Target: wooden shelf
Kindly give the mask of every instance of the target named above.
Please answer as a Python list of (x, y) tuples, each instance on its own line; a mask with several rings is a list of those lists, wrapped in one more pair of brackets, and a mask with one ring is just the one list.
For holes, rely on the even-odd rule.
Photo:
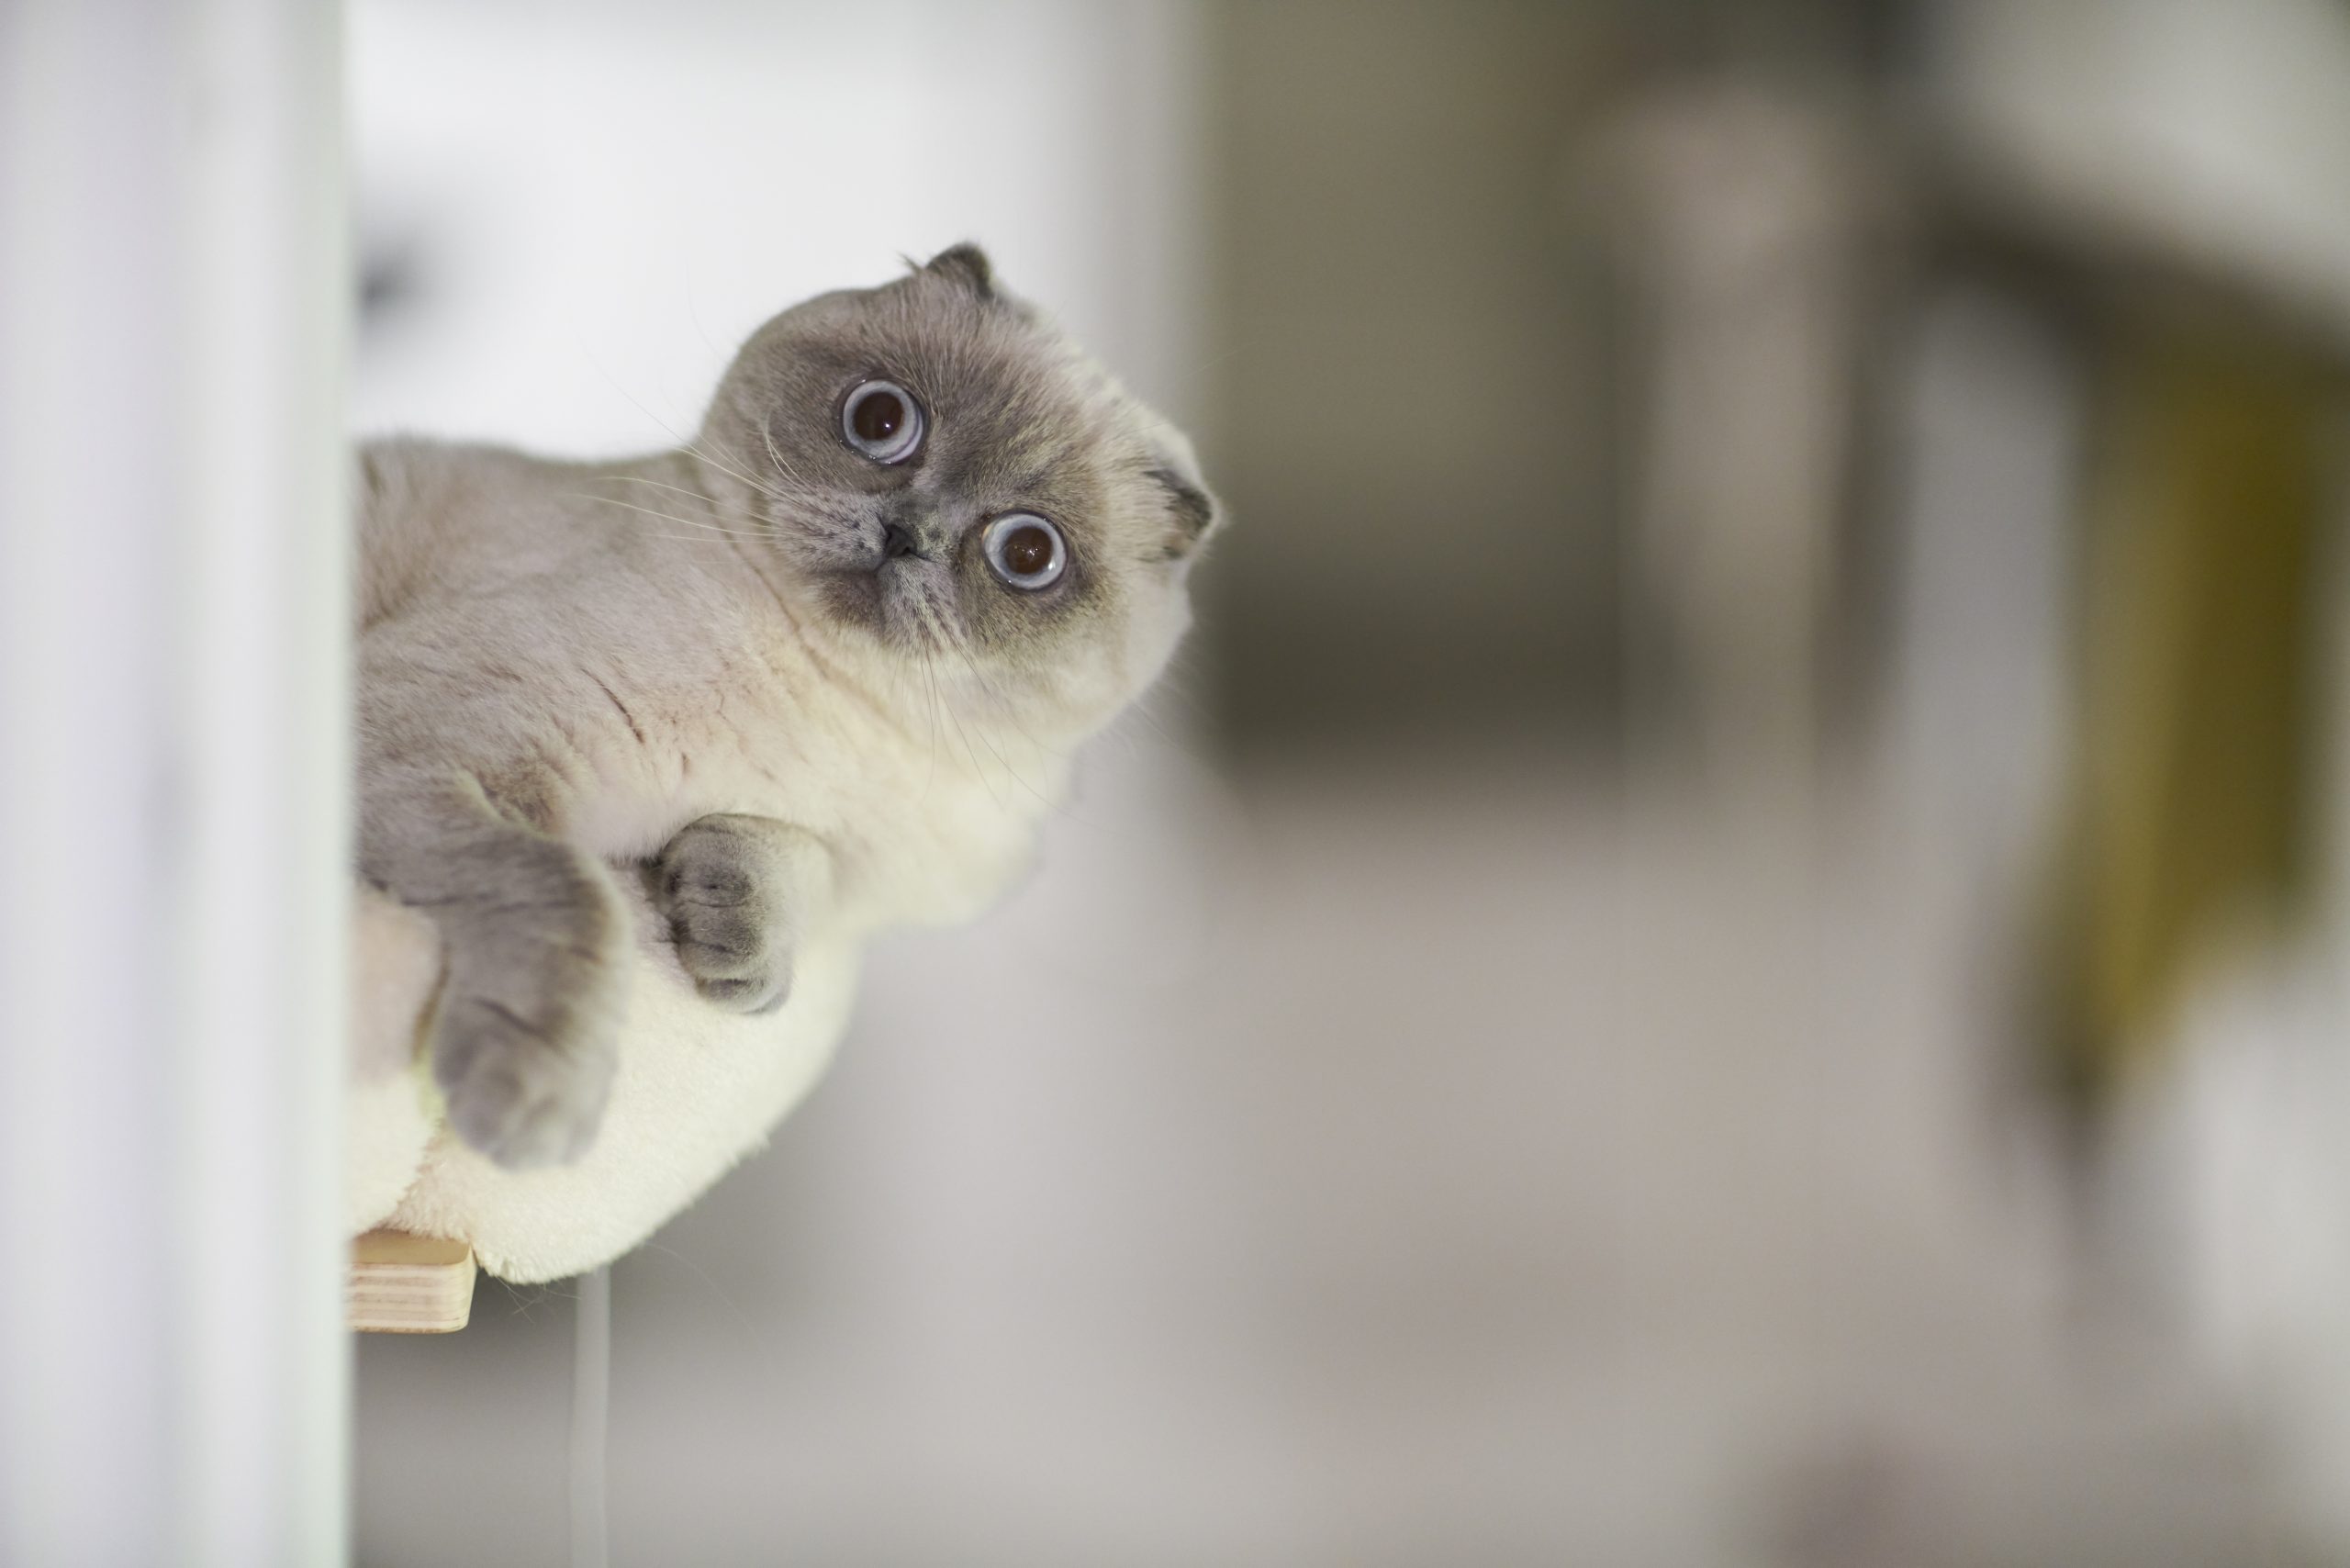
[(354, 1240), (346, 1290), (346, 1314), (350, 1327), (360, 1332), (432, 1334), (457, 1332), (468, 1323), (476, 1266), (470, 1248), (464, 1243), (379, 1229)]

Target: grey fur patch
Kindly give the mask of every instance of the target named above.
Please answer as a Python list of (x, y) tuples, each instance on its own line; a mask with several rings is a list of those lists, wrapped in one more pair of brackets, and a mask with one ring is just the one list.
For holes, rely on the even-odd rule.
[(443, 934), (447, 974), (430, 1034), (432, 1074), (447, 1101), (449, 1124), (464, 1141), (504, 1167), (523, 1169), (574, 1160), (588, 1147), (601, 1118), (617, 1059), (617, 1028), (625, 1000), (628, 916), (608, 870), (579, 848), (507, 815), (470, 775), (431, 768), (368, 767), (364, 729), (359, 868), (398, 900), (428, 913)]
[(1217, 508), (1212, 497), (1176, 470), (1161, 466), (1149, 471), (1147, 476), (1160, 486), (1169, 497), (1171, 516), (1176, 526), (1176, 534), (1167, 552), (1171, 559), (1188, 553), (1205, 534), (1217, 519)]
[(666, 846), (651, 870), (653, 900), (666, 918), (677, 955), (704, 998), (733, 1011), (761, 1014), (780, 1006), (790, 992), (802, 903), (812, 896), (809, 860), (822, 851), (805, 833), (769, 819), (720, 813), (690, 823)]
[(603, 868), (567, 845), (516, 831), (469, 850), (479, 890), (429, 908), (448, 938), (449, 975), (434, 1025), (431, 1049), (434, 1078), (447, 1098), (450, 1124), (467, 1143), (509, 1169), (524, 1169), (575, 1160), (588, 1146), (600, 1121), (615, 1065), (626, 920)]
[(984, 251), (976, 243), (964, 241), (934, 255), (922, 270), (960, 282), (980, 299), (993, 301), (997, 297), (993, 266)]

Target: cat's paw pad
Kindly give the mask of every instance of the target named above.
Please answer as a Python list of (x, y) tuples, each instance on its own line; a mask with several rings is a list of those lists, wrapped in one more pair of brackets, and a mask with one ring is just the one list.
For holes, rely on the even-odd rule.
[(524, 1170), (574, 1162), (588, 1151), (599, 1128), (610, 1092), (616, 1055), (611, 1034), (576, 1014), (533, 1019), (491, 998), (462, 996), (450, 999), (440, 1018), (433, 1049), (434, 1074), (446, 1100), (448, 1124), (463, 1141), (506, 1169)]
[(669, 843), (656, 866), (655, 886), (677, 957), (703, 997), (730, 1010), (749, 1014), (768, 1012), (781, 1005), (789, 993), (792, 976), (792, 943), (787, 924), (774, 907), (773, 890), (764, 885), (756, 860), (733, 834), (690, 825)]

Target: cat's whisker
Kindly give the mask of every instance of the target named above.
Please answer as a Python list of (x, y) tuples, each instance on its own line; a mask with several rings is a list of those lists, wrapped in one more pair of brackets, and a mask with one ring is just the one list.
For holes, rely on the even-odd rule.
[(780, 473), (795, 485), (804, 489), (812, 488), (804, 477), (784, 459), (775, 442), (772, 431), (763, 427), (761, 432), (764, 442), (771, 462)]
[(1216, 716), (1208, 703), (1193, 689), (1193, 683), (1203, 677), (1201, 661), (1194, 645), (1181, 646), (1168, 662), (1158, 680), (1131, 706), (1147, 721), (1190, 756), (1190, 749), (1181, 737), (1163, 724), (1154, 711), (1160, 702), (1173, 705), (1202, 724), (1212, 727)]
[[(980, 688), (1039, 753), (1048, 756), (1066, 756), (1045, 746), (1028, 733), (972, 658), (960, 638), (954, 635), (951, 629), (940, 624), (937, 629), (943, 639), (963, 660)], [(982, 730), (981, 738), (1006, 773), (1052, 812), (1059, 815), (1064, 808), (1031, 785)]]
[(747, 1313), (709, 1272), (686, 1254), (656, 1239), (649, 1239), (643, 1244), (647, 1250), (666, 1254), (699, 1277), (733, 1318), (763, 1364), (763, 1369), (771, 1383), (777, 1381), (778, 1364), (774, 1347)]
[(680, 444), (680, 450), (709, 465), (771, 499), (788, 505), (791, 498), (781, 491), (733, 467), (697, 443), (683, 441)]
[[(973, 771), (999, 810), (1008, 812), (1009, 808), (994, 790), (989, 772), (952, 702), (944, 702), (943, 706), (948, 719), (963, 743)], [(913, 612), (918, 624), (926, 634), (925, 643), (953, 645), (944, 621), (926, 607), (918, 604)], [(995, 753), (997, 760), (1008, 774), (1013, 771), (999, 753)], [(924, 655), (927, 660), (930, 655), (926, 647)]]
[(929, 724), (930, 763), (925, 784), (925, 797), (935, 779), (942, 736), (941, 713), (946, 705), (940, 688), (934, 650), (925, 644), (920, 649), (926, 696), (926, 713)]
[(624, 509), (675, 524), (695, 530), (716, 538), (737, 539), (761, 543), (768, 543), (768, 536), (763, 533), (727, 528), (719, 524), (685, 517), (609, 497), (598, 496), (583, 492), (573, 492), (571, 498)]
[(690, 454), (780, 503), (788, 498), (753, 478), (732, 468), (697, 444), (654, 413), (599, 364), (597, 368), (610, 385), (649, 420), (662, 430), (681, 451)]
[(934, 660), (929, 648), (923, 649), (923, 666), (927, 696), (926, 707), (929, 722), (929, 764), (923, 793), (926, 801), (935, 781), (940, 734), (939, 722), (940, 697), (937, 685)]
[(568, 492), (565, 498), (587, 500), (592, 503), (612, 506), (637, 512), (677, 525), (712, 532), (731, 532), (721, 525), (700, 519), (688, 517), (614, 498), (582, 492)]
[(952, 704), (948, 704), (946, 711), (957, 734), (962, 739), (975, 776), (981, 783), (999, 811), (1007, 812), (1009, 809), (994, 790), (986, 767), (980, 761), (968, 735)]
[(697, 457), (778, 502), (785, 501), (789, 498), (758, 481), (730, 467), (655, 414), (599, 364), (597, 368), (610, 385), (643, 414), (669, 436), (680, 450)]
[(653, 533), (647, 532), (639, 537), (702, 545), (724, 551), (731, 551), (736, 548), (733, 541), (705, 536), (686, 536)]
[(715, 510), (720, 503), (702, 491), (664, 482), (642, 476), (631, 475), (611, 475), (599, 476), (595, 482), (627, 483), (646, 486), (699, 501)]
[(1039, 740), (1023, 722), (1015, 707), (985, 674), (968, 651), (968, 638), (948, 634), (949, 644), (963, 660), (977, 683), (1001, 713), (1040, 755), (1058, 760), (1067, 760), (1069, 750), (1051, 747)]
[(1141, 722), (1146, 724), (1180, 755), (1193, 760), (1198, 760), (1190, 743), (1161, 721), (1151, 710), (1150, 699), (1153, 694), (1147, 693), (1144, 698), (1132, 704), (1128, 711)]

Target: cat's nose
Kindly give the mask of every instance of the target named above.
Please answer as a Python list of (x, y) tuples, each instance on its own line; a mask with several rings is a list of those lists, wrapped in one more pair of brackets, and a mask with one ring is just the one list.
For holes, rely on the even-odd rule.
[(911, 529), (892, 521), (885, 525), (883, 542), (884, 559), (893, 559), (909, 555), (922, 555), (918, 536)]

